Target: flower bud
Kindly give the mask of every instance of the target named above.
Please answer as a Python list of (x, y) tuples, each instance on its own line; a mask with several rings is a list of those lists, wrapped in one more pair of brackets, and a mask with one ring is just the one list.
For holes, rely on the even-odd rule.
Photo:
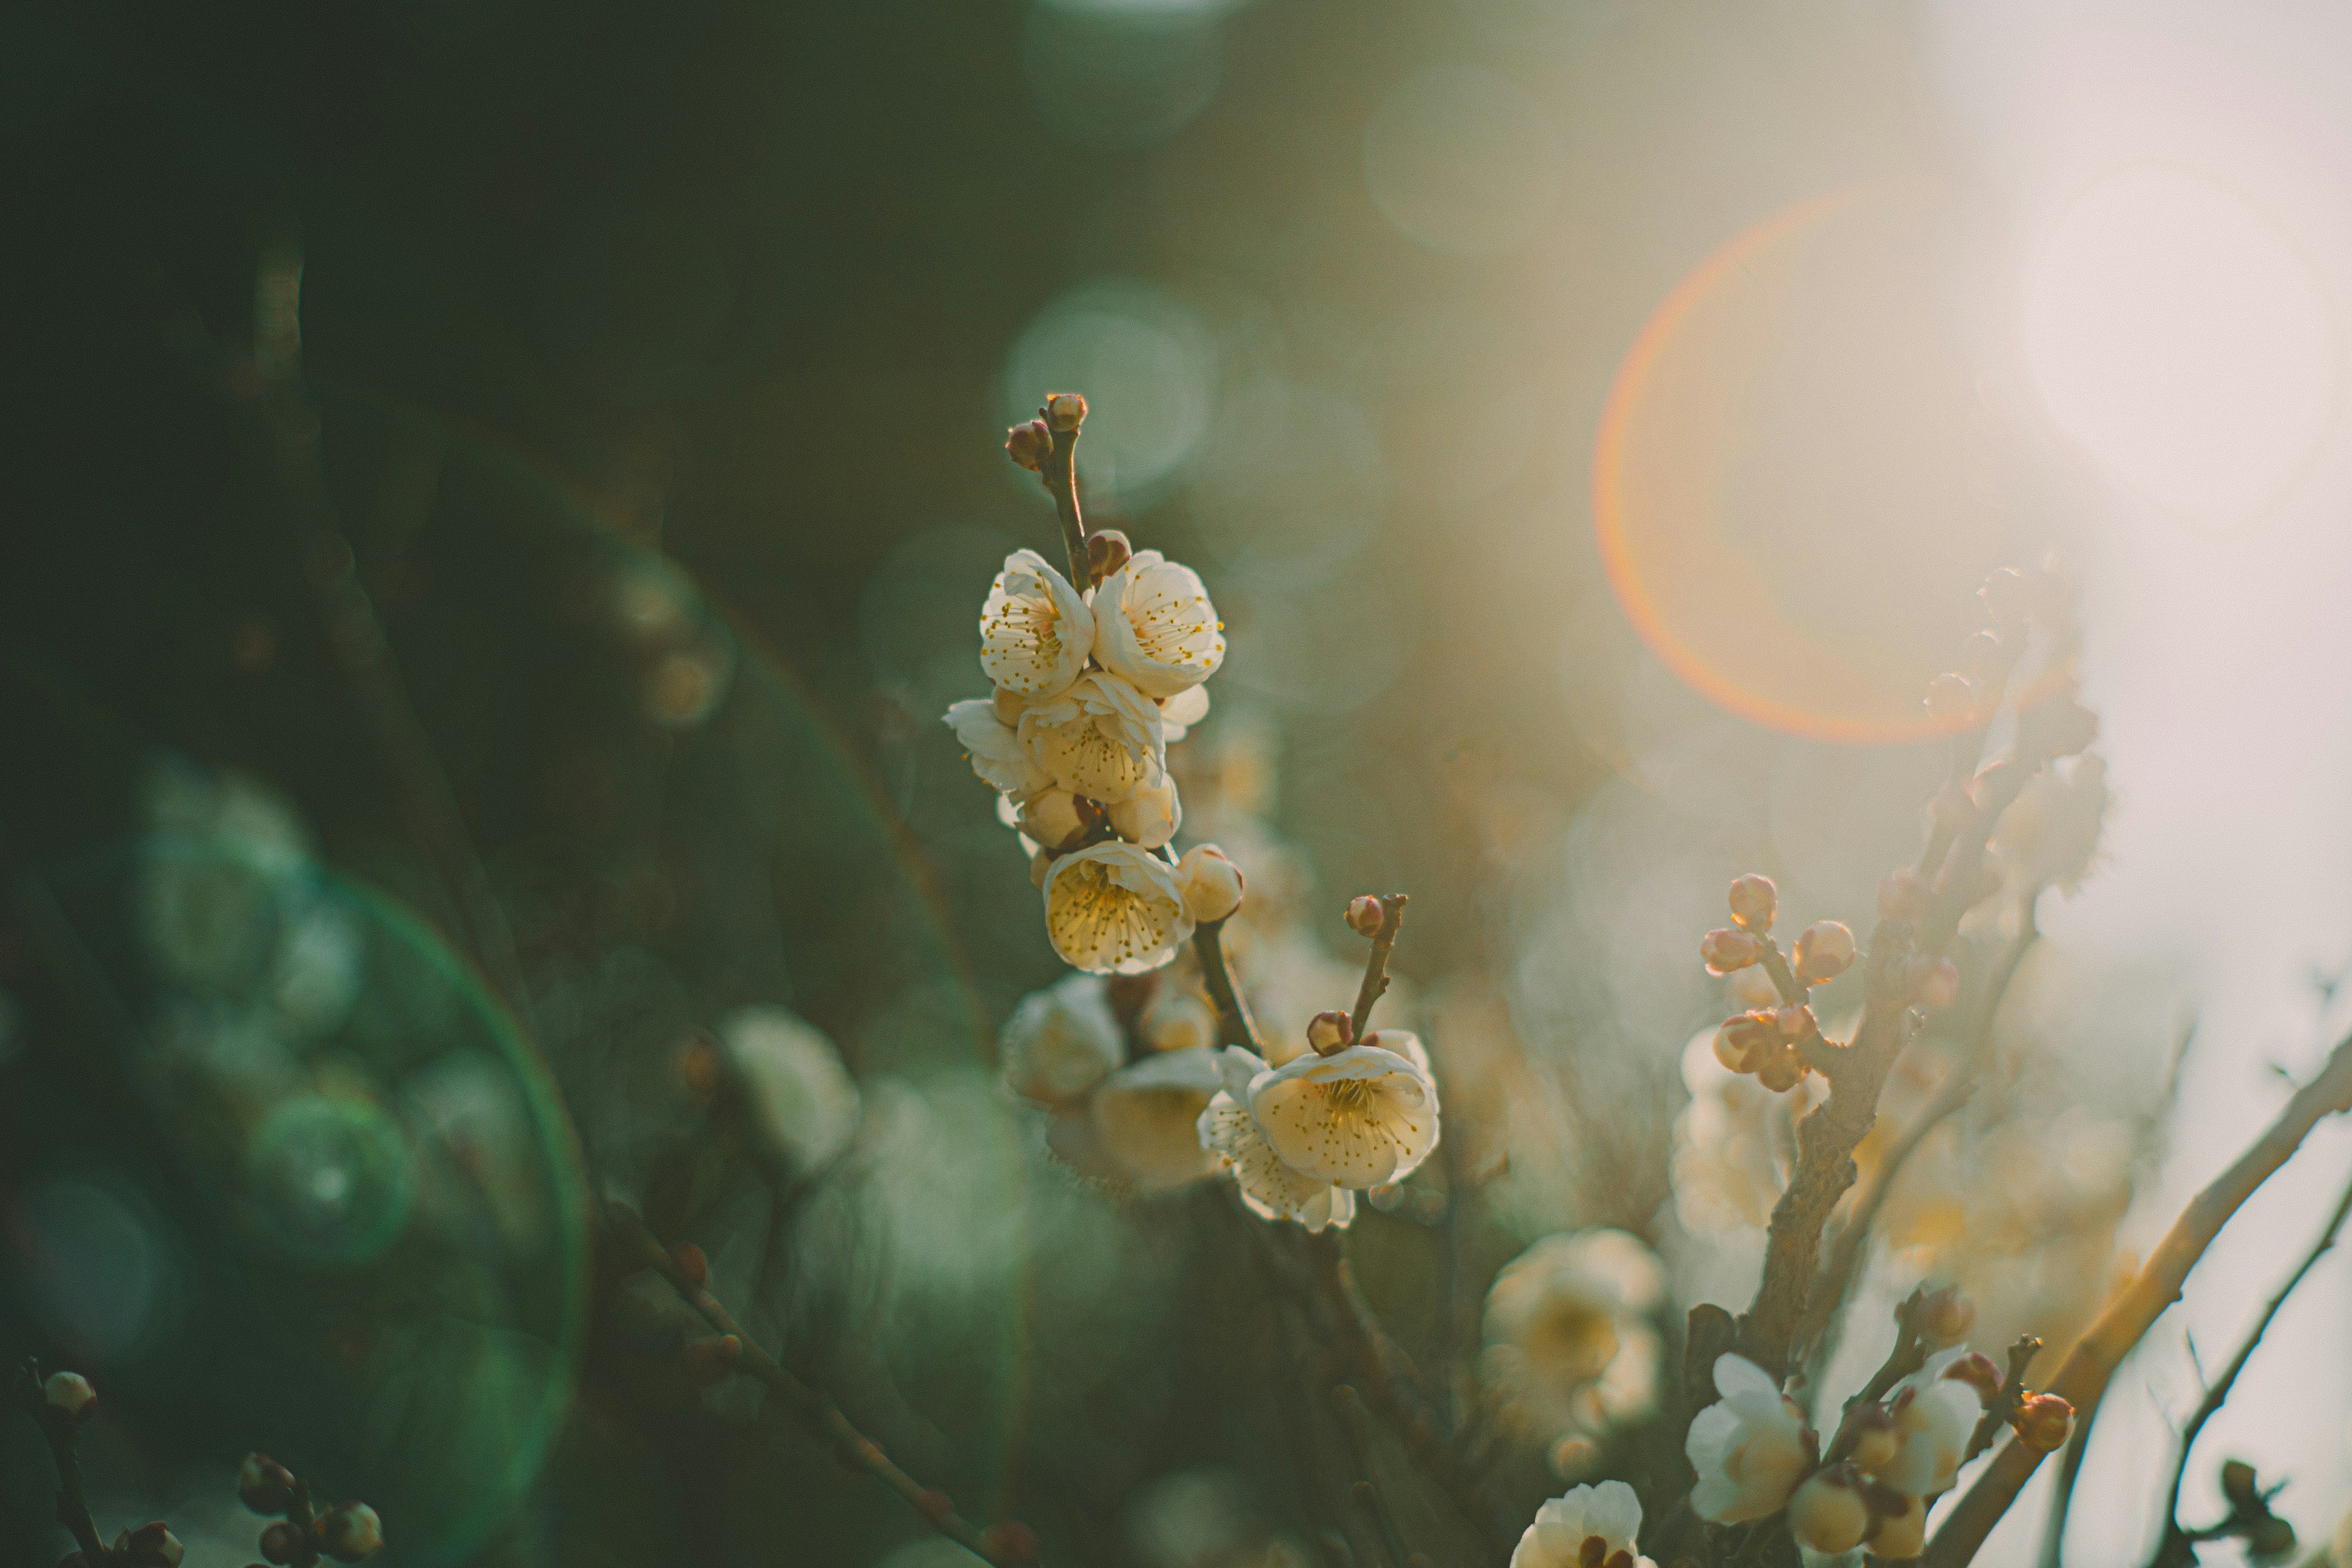
[(1843, 973), (1853, 962), (1857, 950), (1853, 931), (1842, 922), (1827, 920), (1815, 922), (1800, 934), (1793, 950), (1793, 965), (1800, 979), (1810, 985), (1824, 984)]
[(1709, 973), (1719, 976), (1758, 963), (1763, 951), (1762, 942), (1758, 937), (1744, 930), (1724, 928), (1708, 932), (1702, 942), (1701, 956)]
[(113, 1548), (116, 1557), (130, 1568), (178, 1568), (184, 1556), (184, 1547), (163, 1521), (152, 1521), (131, 1531), (119, 1533)]
[(2002, 639), (1991, 630), (1979, 630), (1966, 641), (1962, 654), (1962, 668), (1981, 689), (1990, 685), (1991, 678), (2000, 667), (2003, 651)]
[(1989, 1407), (1998, 1399), (2005, 1381), (2001, 1371), (1990, 1358), (1982, 1352), (1971, 1352), (1952, 1363), (1942, 1373), (1943, 1378), (1967, 1384), (1977, 1393), (1982, 1405)]
[(1956, 724), (1968, 719), (1976, 708), (1977, 693), (1975, 686), (1967, 677), (1957, 672), (1947, 672), (1937, 676), (1929, 683), (1925, 699), (1925, 706), (1930, 718), (1939, 722)]
[(1847, 1421), (1853, 1436), (1850, 1453), (1855, 1468), (1865, 1472), (1876, 1471), (1893, 1461), (1902, 1447), (1902, 1435), (1895, 1421), (1884, 1405), (1874, 1404), (1859, 1407)]
[(1799, 1486), (1786, 1508), (1789, 1531), (1801, 1545), (1824, 1553), (1843, 1552), (1860, 1544), (1871, 1527), (1871, 1512), (1859, 1489), (1859, 1477), (1852, 1464), (1839, 1464), (1822, 1469)]
[(1913, 1004), (1927, 1009), (1937, 1010), (1951, 1006), (1958, 996), (1959, 976), (1956, 964), (1949, 959), (1915, 956), (1906, 963), (1906, 988)]
[(1902, 1560), (1918, 1557), (1925, 1549), (1927, 1505), (1922, 1499), (1897, 1494), (1877, 1494), (1873, 1500), (1885, 1503), (1887, 1510), (1876, 1513), (1867, 1542), (1873, 1552), (1885, 1559)]
[(1728, 1019), (1717, 1029), (1713, 1045), (1717, 1058), (1728, 1070), (1742, 1074), (1757, 1072), (1778, 1050), (1780, 1043), (1776, 1021), (1769, 1012), (1754, 1012)]
[(1760, 932), (1769, 929), (1777, 915), (1777, 889), (1769, 879), (1759, 874), (1748, 874), (1736, 879), (1730, 886), (1728, 902), (1737, 924), (1748, 931)]
[(1076, 431), (1087, 414), (1087, 405), (1082, 395), (1072, 393), (1050, 393), (1047, 399), (1045, 416), (1055, 431), (1065, 432)]
[(237, 1481), (238, 1498), (248, 1510), (262, 1515), (281, 1515), (293, 1506), (297, 1479), (286, 1468), (258, 1451), (247, 1455), (240, 1467)]
[(2042, 1392), (2024, 1399), (2011, 1417), (2011, 1424), (2022, 1446), (2034, 1453), (2048, 1454), (2064, 1446), (2072, 1435), (2074, 1412), (2070, 1403), (2062, 1396)]
[(1773, 1017), (1777, 1033), (1790, 1042), (1801, 1041), (1819, 1033), (1817, 1021), (1810, 1006), (1800, 1005), (1782, 1005), (1774, 1011)]
[(91, 1384), (79, 1373), (62, 1371), (51, 1374), (43, 1384), (43, 1394), (47, 1405), (78, 1423), (87, 1421), (94, 1412), (97, 1397)]
[(1157, 785), (1139, 788), (1126, 800), (1108, 806), (1106, 813), (1111, 829), (1122, 839), (1144, 848), (1157, 848), (1171, 841), (1181, 820), (1181, 808), (1174, 778), (1164, 776)]
[(1318, 1055), (1329, 1056), (1353, 1044), (1352, 1018), (1349, 1012), (1328, 1010), (1315, 1015), (1308, 1022), (1306, 1032), (1308, 1043)]
[(260, 1537), (259, 1550), (268, 1563), (279, 1565), (289, 1564), (315, 1555), (308, 1533), (291, 1523), (280, 1521), (265, 1528)]
[(670, 1250), (673, 1258), (682, 1274), (698, 1288), (708, 1288), (710, 1277), (707, 1255), (698, 1244), (688, 1241), (676, 1244)]
[(1384, 912), (1378, 899), (1370, 895), (1360, 895), (1351, 900), (1346, 910), (1345, 921), (1356, 933), (1367, 938), (1377, 937), (1384, 920)]
[(1098, 584), (1125, 565), (1131, 557), (1131, 542), (1122, 531), (1116, 530), (1099, 530), (1088, 534), (1086, 541), (1088, 567), (1093, 583)]
[(1929, 889), (1916, 873), (1906, 867), (1890, 872), (1881, 884), (1877, 903), (1882, 919), (1916, 925), (1925, 919), (1930, 904)]
[(1038, 1560), (1039, 1545), (1034, 1530), (1019, 1521), (1003, 1521), (991, 1526), (983, 1533), (982, 1543), (988, 1550), (990, 1561), (1014, 1565), (1034, 1564)]
[(1052, 448), (1052, 436), (1044, 419), (1033, 419), (1008, 429), (1005, 449), (1009, 457), (1021, 467), (1034, 471), (1040, 471)]
[(1945, 1349), (1965, 1342), (1973, 1325), (1977, 1311), (1971, 1300), (1956, 1286), (1947, 1285), (1933, 1290), (1921, 1300), (1912, 1323), (1923, 1340), (1934, 1349)]
[(1045, 847), (1060, 851), (1074, 847), (1086, 830), (1086, 822), (1073, 792), (1059, 788), (1047, 788), (1019, 806), (1019, 829)]
[(317, 1521), (317, 1534), (325, 1552), (343, 1563), (355, 1563), (379, 1550), (384, 1544), (381, 1521), (375, 1510), (362, 1502), (352, 1501), (341, 1504)]
[(1808, 1069), (1795, 1051), (1784, 1047), (1769, 1057), (1757, 1070), (1758, 1082), (1769, 1092), (1780, 1093), (1795, 1088), (1806, 1074)]
[(1033, 856), (1030, 867), (1030, 872), (1033, 887), (1039, 890), (1044, 889), (1046, 878), (1056, 857), (1053, 851), (1041, 847)]
[(2015, 570), (2004, 567), (1997, 570), (1988, 575), (1979, 593), (1989, 613), (1998, 625), (2014, 625), (2024, 617), (2028, 605), (2028, 592), (2022, 576)]
[(1187, 915), (1197, 923), (1208, 923), (1227, 919), (1242, 905), (1245, 881), (1240, 869), (1214, 845), (1197, 845), (1183, 856), (1177, 868), (1177, 879)]
[(1770, 1010), (1781, 1005), (1779, 989), (1769, 974), (1759, 965), (1733, 972), (1726, 977), (1726, 996), (1743, 1010)]

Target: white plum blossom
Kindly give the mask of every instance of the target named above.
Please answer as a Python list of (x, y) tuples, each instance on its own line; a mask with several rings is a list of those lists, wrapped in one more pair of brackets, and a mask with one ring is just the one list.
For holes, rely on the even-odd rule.
[(1219, 1157), (1202, 1144), (1197, 1123), (1223, 1085), (1216, 1052), (1203, 1046), (1150, 1054), (1114, 1074), (1097, 1089), (1091, 1105), (1104, 1152), (1138, 1189), (1150, 1193), (1169, 1192), (1215, 1173)]
[(1170, 842), (1181, 824), (1182, 811), (1174, 778), (1163, 777), (1158, 784), (1141, 787), (1125, 800), (1108, 807), (1108, 817), (1112, 829), (1119, 837), (1147, 849), (1157, 848)]
[(1142, 973), (1166, 963), (1193, 930), (1171, 866), (1158, 856), (1132, 845), (1111, 840), (1059, 857), (1046, 872), (1044, 886), (1049, 938), (1058, 954), (1074, 967), (1097, 973)]
[(1654, 1404), (1662, 1344), (1649, 1316), (1665, 1298), (1659, 1262), (1638, 1238), (1620, 1229), (1596, 1229), (1542, 1237), (1500, 1270), (1488, 1292), (1484, 1321), (1486, 1380), (1550, 1436), (1637, 1417)]
[(1099, 975), (1079, 973), (1024, 997), (1000, 1035), (1000, 1068), (1006, 1083), (1017, 1095), (1056, 1109), (1078, 1102), (1119, 1067), (1124, 1056), (1124, 1039), (1108, 1001), (1108, 986)]
[(1311, 1232), (1349, 1226), (1356, 1212), (1355, 1193), (1296, 1170), (1280, 1159), (1248, 1108), (1253, 1083), (1270, 1073), (1263, 1060), (1244, 1047), (1231, 1047), (1217, 1055), (1223, 1087), (1200, 1115), (1197, 1129), (1201, 1145), (1222, 1160), (1234, 1176), (1245, 1205), (1264, 1218), (1294, 1220)]
[(1105, 668), (1127, 679), (1150, 697), (1167, 698), (1204, 682), (1221, 665), (1226, 647), (1222, 627), (1196, 572), (1167, 560), (1157, 551), (1138, 552), (1101, 584), (1095, 595), (1093, 658)]
[(1210, 697), (1204, 686), (1194, 686), (1160, 701), (1164, 743), (1172, 745), (1183, 739), (1190, 727), (1203, 721), (1210, 710)]
[(1008, 556), (985, 601), (980, 624), (982, 669), (995, 685), (1029, 698), (1055, 695), (1075, 682), (1085, 668), (1096, 634), (1094, 616), (1079, 592), (1036, 552), (1024, 549)]
[(1177, 876), (1188, 915), (1198, 924), (1229, 918), (1241, 904), (1245, 882), (1240, 871), (1215, 844), (1203, 844), (1188, 850), (1178, 865)]
[(736, 1010), (717, 1029), (733, 1070), (746, 1090), (759, 1131), (800, 1172), (814, 1172), (828, 1164), (851, 1143), (861, 1116), (861, 1094), (831, 1039), (791, 1010), (773, 1005), (754, 1005)]
[(973, 699), (952, 703), (946, 711), (945, 721), (952, 728), (978, 775), (1014, 802), (1024, 800), (1051, 785), (1052, 776), (1021, 741), (1016, 728), (1003, 718), (999, 704), (990, 699)]
[(1142, 788), (1157, 784), (1164, 773), (1165, 748), (1159, 709), (1129, 683), (1115, 675), (1092, 671), (1056, 694), (1030, 701), (1024, 709), (1016, 730), (1021, 742), (1054, 784), (1107, 805), (1122, 802)]
[(1420, 1165), (1439, 1142), (1439, 1110), (1435, 1083), (1427, 1067), (1414, 1058), (1419, 1040), (1401, 1031), (1386, 1031), (1328, 1056), (1308, 1054), (1258, 1076), (1250, 1088), (1249, 1108), (1277, 1156), (1307, 1175), (1359, 1190), (1402, 1180)]
[(1642, 1516), (1638, 1499), (1630, 1484), (1614, 1479), (1572, 1489), (1561, 1496), (1543, 1502), (1513, 1552), (1509, 1568), (1654, 1568), (1651, 1559), (1638, 1554), (1635, 1544)]
[(1137, 1030), (1146, 1046), (1156, 1051), (1177, 1051), (1200, 1047), (1213, 1047), (1217, 1043), (1215, 1017), (1209, 1005), (1191, 991), (1171, 985), (1161, 985), (1137, 1021)]
[(1715, 1363), (1714, 1378), (1720, 1398), (1692, 1419), (1685, 1451), (1698, 1478), (1689, 1502), (1698, 1517), (1717, 1523), (1739, 1523), (1763, 1519), (1781, 1509), (1816, 1458), (1817, 1441), (1800, 1409), (1759, 1366), (1735, 1353), (1725, 1353)]
[(1952, 1487), (1968, 1442), (1983, 1412), (1983, 1403), (1975, 1386), (1943, 1375), (1946, 1370), (1969, 1352), (1961, 1345), (1931, 1356), (1921, 1370), (1897, 1384), (1887, 1405), (1901, 1441), (1891, 1458), (1869, 1473), (1882, 1486), (1908, 1496), (1933, 1498)]

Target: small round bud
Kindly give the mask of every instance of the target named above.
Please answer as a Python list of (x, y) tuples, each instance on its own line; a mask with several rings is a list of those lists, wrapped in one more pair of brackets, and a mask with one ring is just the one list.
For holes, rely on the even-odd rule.
[(1957, 1001), (1959, 989), (1959, 974), (1957, 967), (1950, 959), (1916, 956), (1906, 962), (1906, 989), (1913, 1003), (1925, 1009), (1938, 1010), (1951, 1006)]
[(1059, 851), (1075, 847), (1087, 830), (1087, 824), (1076, 795), (1066, 789), (1046, 788), (1022, 805), (1017, 815), (1021, 831), (1045, 847)]
[(1127, 536), (1118, 530), (1099, 530), (1087, 534), (1087, 553), (1091, 578), (1095, 584), (1099, 584), (1124, 566), (1131, 557), (1131, 544)]
[(1345, 914), (1346, 923), (1358, 934), (1367, 938), (1377, 937), (1384, 920), (1384, 912), (1378, 899), (1370, 895), (1361, 895), (1350, 900)]
[(1736, 922), (1745, 930), (1759, 932), (1769, 930), (1777, 915), (1777, 889), (1769, 879), (1759, 874), (1748, 874), (1736, 879), (1730, 886), (1728, 902)]
[(1943, 1378), (1967, 1384), (1978, 1394), (1982, 1404), (1990, 1407), (1999, 1397), (2004, 1383), (2003, 1374), (1996, 1363), (1983, 1352), (1971, 1352), (1953, 1362), (1943, 1373)]
[(178, 1568), (184, 1556), (184, 1547), (163, 1521), (152, 1521), (118, 1537), (114, 1550), (120, 1560), (131, 1568)]
[(1196, 923), (1211, 923), (1227, 919), (1239, 909), (1245, 892), (1243, 873), (1216, 845), (1197, 845), (1182, 857), (1177, 868), (1177, 879), (1186, 912)]
[(1806, 1075), (1808, 1069), (1795, 1051), (1784, 1047), (1769, 1057), (1759, 1068), (1756, 1075), (1759, 1084), (1769, 1092), (1781, 1093), (1793, 1089)]
[(2011, 1424), (2021, 1445), (2034, 1453), (2048, 1454), (2064, 1446), (2072, 1435), (2074, 1412), (2070, 1403), (2062, 1396), (2042, 1392), (2024, 1399), (2011, 1417)]
[(266, 1455), (257, 1451), (247, 1455), (240, 1467), (237, 1481), (238, 1498), (249, 1510), (265, 1515), (281, 1515), (293, 1505), (297, 1480), (290, 1471)]
[(1895, 1560), (1916, 1558), (1925, 1549), (1927, 1505), (1924, 1500), (1897, 1493), (1874, 1492), (1873, 1503), (1884, 1505), (1885, 1511), (1874, 1510), (1874, 1523), (1867, 1541), (1872, 1552), (1880, 1557)]
[(1709, 973), (1719, 976), (1758, 963), (1764, 947), (1758, 937), (1744, 930), (1724, 928), (1708, 932), (1702, 942), (1701, 956)]
[(1026, 1524), (1017, 1521), (1003, 1521), (990, 1527), (983, 1534), (982, 1542), (993, 1561), (1018, 1565), (1033, 1564), (1038, 1561), (1039, 1545), (1035, 1531)]
[(951, 1499), (944, 1492), (933, 1487), (920, 1491), (913, 1500), (917, 1511), (934, 1528), (940, 1526), (955, 1514)]
[(1973, 1326), (1977, 1311), (1971, 1300), (1956, 1286), (1946, 1285), (1932, 1291), (1921, 1300), (1912, 1323), (1926, 1343), (1938, 1350), (1964, 1342)]
[(69, 1372), (59, 1372), (51, 1374), (43, 1384), (43, 1394), (47, 1405), (77, 1423), (87, 1421), (94, 1413), (97, 1398), (91, 1384), (80, 1374)]
[(1799, 1486), (1787, 1506), (1789, 1530), (1801, 1544), (1824, 1553), (1845, 1552), (1862, 1542), (1872, 1523), (1870, 1510), (1860, 1490), (1860, 1477), (1852, 1464), (1838, 1464), (1820, 1470)]
[(691, 1242), (679, 1242), (670, 1249), (672, 1257), (682, 1274), (697, 1287), (707, 1288), (710, 1278), (707, 1255), (699, 1246)]
[(1858, 949), (1852, 931), (1840, 921), (1821, 920), (1801, 931), (1793, 948), (1793, 967), (1799, 977), (1809, 985), (1824, 984), (1843, 973), (1853, 962)]
[(1999, 670), (2003, 652), (2003, 642), (1996, 633), (1987, 630), (1980, 630), (1971, 635), (1963, 647), (1962, 668), (1981, 689), (1990, 684), (1990, 678)]
[(1791, 1042), (1801, 1041), (1818, 1033), (1817, 1020), (1809, 1005), (1789, 1005), (1776, 1009), (1773, 1016), (1776, 1029), (1783, 1038)]
[(1923, 921), (1930, 905), (1929, 890), (1915, 871), (1906, 868), (1900, 868), (1889, 873), (1882, 882), (1878, 894), (1877, 906), (1882, 918), (1890, 921), (1916, 924)]
[(317, 1521), (316, 1531), (320, 1545), (328, 1554), (345, 1563), (358, 1562), (380, 1549), (384, 1542), (380, 1518), (373, 1508), (362, 1502), (349, 1501), (336, 1507)]
[(1008, 455), (1018, 466), (1038, 472), (1052, 451), (1053, 436), (1043, 419), (1033, 419), (1008, 429), (1005, 448)]
[(1308, 1022), (1306, 1032), (1308, 1044), (1318, 1055), (1328, 1056), (1346, 1048), (1353, 1043), (1352, 1017), (1348, 1012), (1328, 1010), (1317, 1014)]
[(1083, 395), (1074, 393), (1053, 393), (1048, 395), (1045, 416), (1055, 431), (1066, 432), (1077, 430), (1087, 416), (1087, 405)]
[(1864, 1471), (1875, 1471), (1891, 1463), (1903, 1447), (1903, 1436), (1893, 1417), (1883, 1405), (1874, 1404), (1859, 1407), (1847, 1421), (1853, 1438), (1850, 1451), (1855, 1467)]
[(1945, 672), (1930, 682), (1925, 697), (1925, 706), (1930, 718), (1944, 723), (1958, 723), (1966, 720), (1973, 713), (1977, 703), (1977, 688), (1967, 677), (1957, 672)]
[(1713, 1045), (1717, 1060), (1731, 1072), (1746, 1074), (1756, 1072), (1779, 1050), (1780, 1043), (1777, 1024), (1770, 1013), (1759, 1011), (1729, 1018), (1717, 1029)]
[(2028, 593), (2024, 579), (2016, 570), (2004, 567), (1992, 572), (1985, 580), (1979, 593), (1989, 613), (1997, 624), (2007, 626), (2022, 620), (2028, 607)]
[(270, 1564), (291, 1564), (314, 1553), (307, 1533), (289, 1522), (280, 1521), (265, 1528), (260, 1537), (259, 1551)]
[(1726, 996), (1743, 1010), (1770, 1010), (1780, 1005), (1779, 988), (1769, 974), (1759, 965), (1733, 972), (1725, 978)]

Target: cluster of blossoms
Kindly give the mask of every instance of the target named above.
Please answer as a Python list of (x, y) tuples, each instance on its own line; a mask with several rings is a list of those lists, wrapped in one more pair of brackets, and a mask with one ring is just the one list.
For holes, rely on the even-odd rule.
[(1639, 1501), (1632, 1487), (1622, 1480), (1577, 1487), (1540, 1506), (1533, 1522), (1525, 1530), (1511, 1556), (1509, 1568), (1656, 1568), (1651, 1558), (1638, 1554), (1635, 1544), (1643, 1515)]
[(1938, 1348), (1879, 1398), (1853, 1401), (1826, 1452), (1801, 1408), (1763, 1369), (1736, 1352), (1720, 1355), (1712, 1372), (1719, 1399), (1694, 1417), (1685, 1448), (1697, 1478), (1690, 1506), (1699, 1518), (1721, 1524), (1754, 1523), (1783, 1513), (1790, 1534), (1813, 1551), (1832, 1554), (1864, 1545), (1878, 1558), (1900, 1560), (1917, 1556), (1924, 1547), (1927, 1515), (1935, 1500), (1950, 1489), (1963, 1462), (1987, 1440), (1988, 1411), (2002, 1414), (2021, 1442), (2043, 1453), (2063, 1446), (2072, 1430), (2073, 1412), (2065, 1401), (2049, 1394), (2017, 1396), (1990, 1359), (1963, 1343), (1975, 1314), (1966, 1297), (1948, 1289), (1915, 1296), (1903, 1315), (1906, 1331)]
[[(1024, 835), (1056, 952), (1082, 973), (1026, 999), (1004, 1031), (1001, 1065), (1013, 1089), (1055, 1114), (1049, 1142), (1074, 1166), (1152, 1193), (1227, 1171), (1253, 1212), (1318, 1230), (1351, 1222), (1357, 1191), (1401, 1183), (1429, 1156), (1439, 1138), (1437, 1091), (1424, 1048), (1410, 1032), (1363, 1028), (1355, 1014), (1320, 1012), (1306, 1028), (1307, 1049), (1276, 1065), (1262, 1057), (1247, 1026), (1225, 1029), (1187, 982), (1160, 973), (1198, 928), (1219, 929), (1243, 907), (1243, 873), (1214, 844), (1172, 852), (1183, 813), (1166, 749), (1208, 713), (1204, 684), (1224, 658), (1223, 630), (1198, 574), (1109, 531), (1087, 534), (1077, 516), (1070, 455), (1087, 408), (1077, 395), (1055, 394), (1034, 419), (1008, 432), (1007, 453), (1056, 488), (1080, 586), (1032, 550), (1009, 556), (982, 608), (982, 663), (994, 695), (952, 705), (946, 715), (978, 773), (999, 792), (999, 814)], [(1402, 909), (1366, 896), (1350, 903), (1347, 921), (1361, 936), (1378, 937)], [(1198, 978), (1212, 994), (1233, 984), (1219, 948)]]
[(1599, 1228), (1543, 1237), (1502, 1268), (1490, 1286), (1485, 1307), (1481, 1378), (1516, 1425), (1553, 1447), (1555, 1468), (1570, 1474), (1593, 1453), (1593, 1439), (1612, 1426), (1639, 1419), (1654, 1408), (1663, 1342), (1652, 1320), (1666, 1299), (1663, 1271), (1643, 1241), (1622, 1229)]

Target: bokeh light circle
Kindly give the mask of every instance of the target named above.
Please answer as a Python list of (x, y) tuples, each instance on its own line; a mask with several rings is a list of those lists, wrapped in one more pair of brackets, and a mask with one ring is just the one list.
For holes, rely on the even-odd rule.
[(408, 1216), (414, 1185), (400, 1130), (381, 1109), (365, 1100), (309, 1093), (289, 1099), (274, 1108), (253, 1135), (247, 1159), (247, 1205), (256, 1222), (275, 1245), (292, 1257), (328, 1268), (350, 1268), (373, 1260), (393, 1244)]

